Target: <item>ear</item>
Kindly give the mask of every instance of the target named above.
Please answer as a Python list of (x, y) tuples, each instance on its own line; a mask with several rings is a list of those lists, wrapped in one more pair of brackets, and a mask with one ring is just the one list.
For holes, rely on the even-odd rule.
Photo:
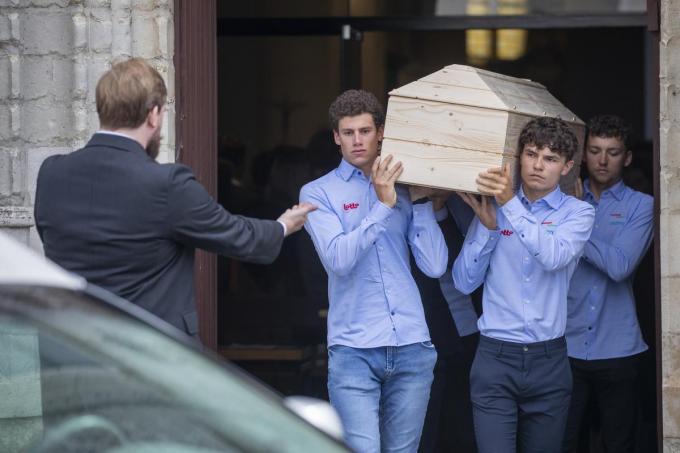
[(627, 167), (632, 163), (633, 155), (631, 150), (627, 150), (626, 153), (624, 164), (624, 167)]
[(378, 128), (377, 133), (378, 141), (382, 141), (384, 136), (384, 125)]
[(338, 131), (334, 129), (333, 132), (333, 133), (335, 144), (340, 146), (341, 145), (340, 136)]
[(574, 160), (570, 160), (566, 162), (561, 172), (561, 175), (564, 176), (568, 174), (572, 168), (574, 164)]
[(162, 112), (162, 108), (159, 106), (154, 106), (149, 112), (147, 116), (147, 124), (152, 128), (157, 128), (161, 121)]

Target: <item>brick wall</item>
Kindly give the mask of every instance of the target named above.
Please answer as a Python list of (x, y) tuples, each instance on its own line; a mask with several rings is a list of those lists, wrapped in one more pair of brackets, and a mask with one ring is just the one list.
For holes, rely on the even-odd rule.
[(660, 223), (662, 330), (662, 376), (664, 452), (675, 453), (680, 452), (680, 0), (661, 0), (660, 70), (660, 164), (661, 168), (660, 181)]
[(174, 29), (172, 0), (0, 0), (0, 229), (39, 249), (41, 245), (33, 227), (32, 210), (37, 172), (42, 161), (51, 154), (66, 153), (83, 145), (98, 126), (94, 100), (96, 81), (115, 59), (133, 56), (145, 58), (154, 65), (165, 78), (169, 91), (168, 114), (164, 123), (163, 140), (158, 161), (174, 161)]

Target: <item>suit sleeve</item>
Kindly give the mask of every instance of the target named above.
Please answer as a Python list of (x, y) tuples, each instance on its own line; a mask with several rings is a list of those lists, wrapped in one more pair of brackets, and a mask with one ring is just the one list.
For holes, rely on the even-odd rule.
[(167, 199), (167, 211), (170, 234), (178, 241), (208, 251), (250, 262), (267, 264), (273, 262), (279, 254), (284, 237), (282, 225), (275, 221), (250, 218), (231, 214), (215, 201), (195, 178), (190, 168), (178, 164), (170, 174), (169, 187)]
[(46, 176), (50, 171), (50, 165), (60, 156), (50, 156), (43, 161), (39, 169), (36, 184), (36, 188), (34, 204), (34, 220), (37, 232), (41, 240), (44, 241), (43, 234), (43, 215), (45, 208), (41, 203), (44, 184), (44, 179), (48, 176)]

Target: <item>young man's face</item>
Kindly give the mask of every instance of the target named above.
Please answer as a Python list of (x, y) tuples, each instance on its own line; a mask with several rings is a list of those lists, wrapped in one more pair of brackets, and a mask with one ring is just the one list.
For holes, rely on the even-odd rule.
[(372, 115), (368, 113), (363, 113), (356, 116), (344, 117), (339, 120), (338, 129), (333, 131), (335, 143), (340, 146), (343, 158), (349, 163), (363, 170), (365, 174), (370, 172), (371, 167), (379, 152), (379, 143), (383, 137), (383, 128), (376, 128)]
[(541, 198), (554, 190), (559, 183), (560, 177), (567, 174), (571, 169), (573, 165), (573, 160), (567, 162), (565, 157), (553, 151), (546, 147), (539, 149), (533, 144), (525, 145), (520, 155), (520, 166), (522, 186), (527, 197), (533, 200)]
[(613, 137), (601, 137), (588, 135), (585, 153), (585, 160), (589, 176), (591, 183), (595, 183), (603, 189), (609, 188), (618, 182), (622, 177), (623, 169), (631, 163), (632, 159), (632, 151), (626, 150), (625, 145), (619, 138)]

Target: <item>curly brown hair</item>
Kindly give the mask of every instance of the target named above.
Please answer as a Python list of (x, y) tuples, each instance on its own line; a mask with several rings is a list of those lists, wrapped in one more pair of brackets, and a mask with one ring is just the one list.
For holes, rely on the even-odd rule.
[(364, 113), (369, 113), (373, 118), (376, 128), (383, 126), (385, 121), (385, 114), (382, 106), (376, 97), (368, 91), (351, 89), (344, 92), (337, 97), (331, 104), (329, 108), (329, 119), (330, 125), (334, 131), (338, 131), (338, 126), (339, 122), (342, 118), (360, 115)]
[(561, 119), (546, 117), (535, 118), (525, 125), (520, 134), (518, 142), (518, 150), (520, 155), (526, 145), (533, 145), (540, 149), (547, 147), (552, 151), (566, 158), (566, 162), (572, 160), (578, 145), (578, 139), (568, 124)]
[(604, 138), (615, 138), (621, 141), (624, 145), (626, 150), (631, 150), (631, 128), (629, 123), (621, 117), (614, 115), (606, 114), (604, 115), (598, 115), (590, 119), (587, 124), (588, 137), (589, 136)]

